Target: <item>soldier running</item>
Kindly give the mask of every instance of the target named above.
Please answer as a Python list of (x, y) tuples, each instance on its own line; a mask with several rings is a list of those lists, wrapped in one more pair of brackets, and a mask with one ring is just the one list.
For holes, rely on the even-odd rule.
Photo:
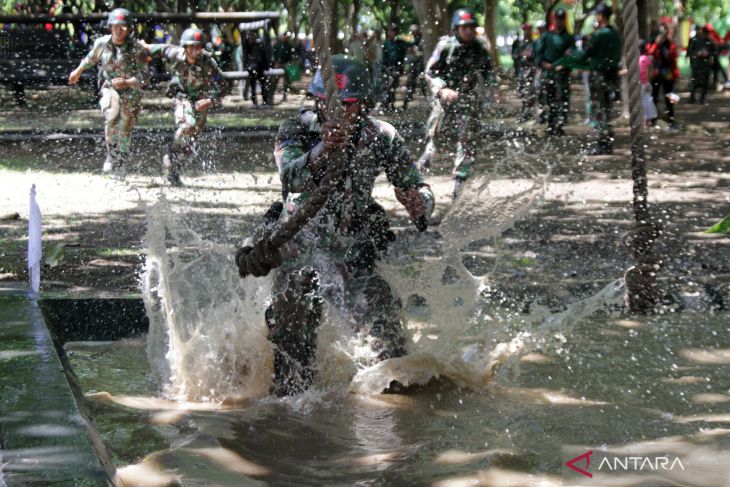
[(209, 110), (220, 105), (225, 92), (223, 75), (211, 54), (203, 49), (205, 36), (202, 30), (195, 28), (188, 28), (181, 34), (180, 47), (167, 44), (144, 45), (151, 55), (167, 59), (172, 76), (168, 90), (168, 95), (174, 98), (174, 116), (177, 127), (173, 142), (168, 148), (163, 157), (163, 166), (169, 183), (174, 186), (181, 186), (180, 173), (183, 163), (189, 163), (195, 156), (194, 138), (204, 130)]
[(477, 36), (476, 30), (477, 24), (474, 10), (467, 8), (462, 8), (455, 11), (452, 20), (454, 35), (441, 38), (426, 66), (425, 76), (431, 91), (433, 108), (427, 123), (427, 144), (418, 163), (419, 168), (427, 167), (431, 159), (438, 151), (437, 145), (442, 147), (456, 140), (457, 144), (453, 173), (455, 183), (453, 196), (457, 197), (465, 180), (469, 177), (471, 169), (475, 159), (482, 112), (482, 95), (486, 81), (491, 81), (492, 73), (492, 66), (487, 47)]
[(368, 110), (375, 102), (366, 65), (345, 56), (333, 56), (332, 60), (345, 115), (343, 122), (327, 120), (325, 88), (320, 70), (315, 75), (308, 91), (316, 100), (314, 109), (305, 109), (298, 116), (283, 123), (276, 138), (275, 154), (286, 202), (283, 212), (273, 204), (268, 216), (269, 220), (288, 219), (317, 188), (334, 154), (344, 152), (347, 158), (345, 173), (323, 207), (280, 252), (269, 253), (259, 238), (257, 245), (242, 248), (235, 258), (242, 275), (263, 276), (284, 261), (274, 276), (274, 295), (266, 314), (270, 340), (275, 344), (275, 392), (280, 395), (297, 393), (308, 387), (314, 376), (314, 359), (317, 330), (322, 319), (325, 301), (342, 311), (356, 332), (362, 336), (372, 351), (371, 360), (376, 361), (404, 355), (406, 350), (402, 334), (401, 303), (394, 295), (387, 282), (375, 273), (376, 261), (394, 235), (388, 229), (387, 214), (373, 199), (372, 193), (377, 176), (383, 172), (395, 189), (395, 195), (421, 230), (425, 230), (434, 205), (433, 194), (407, 152), (404, 140), (390, 124), (368, 116)]
[(105, 118), (105, 141), (107, 154), (102, 169), (105, 174), (114, 171), (123, 178), (124, 164), (128, 159), (131, 142), (131, 134), (141, 109), (142, 90), (148, 83), (147, 54), (142, 44), (134, 38), (131, 14), (128, 10), (121, 8), (110, 11), (107, 22), (112, 33), (96, 40), (91, 50), (76, 69), (71, 72), (68, 78), (69, 84), (74, 85), (78, 82), (83, 72), (95, 66), (99, 65), (100, 106)]
[(513, 57), (517, 70), (517, 84), (519, 96), (522, 100), (522, 108), (517, 120), (518, 124), (532, 119), (536, 95), (535, 92), (535, 54), (534, 50), (535, 46), (532, 37), (532, 25), (528, 23), (522, 25), (523, 36), (523, 40), (516, 40), (513, 46)]

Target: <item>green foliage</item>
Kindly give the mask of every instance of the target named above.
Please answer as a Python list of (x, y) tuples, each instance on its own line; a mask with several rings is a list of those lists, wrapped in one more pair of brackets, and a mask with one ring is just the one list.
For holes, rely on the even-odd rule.
[(724, 217), (724, 219), (705, 231), (705, 233), (713, 233), (726, 234), (730, 234), (730, 216)]

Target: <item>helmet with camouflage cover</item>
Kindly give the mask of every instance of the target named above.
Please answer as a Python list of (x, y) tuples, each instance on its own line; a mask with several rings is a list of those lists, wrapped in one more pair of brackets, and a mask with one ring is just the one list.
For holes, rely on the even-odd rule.
[(128, 26), (132, 24), (131, 13), (127, 9), (123, 8), (116, 8), (109, 12), (108, 17), (107, 24), (108, 26), (117, 25), (126, 25)]
[(473, 9), (469, 8), (460, 8), (455, 11), (452, 17), (452, 21), (451, 25), (452, 29), (454, 29), (459, 26), (466, 25), (470, 25), (477, 26), (476, 15)]
[[(359, 101), (368, 104), (373, 101), (373, 92), (369, 74), (365, 65), (361, 62), (344, 55), (336, 55), (331, 57), (336, 77), (336, 84), (339, 91), (341, 100), (347, 102)], [(318, 69), (309, 86), (307, 93), (319, 99), (326, 99), (326, 88), (322, 76), (321, 69)]]
[(188, 28), (182, 33), (180, 41), (180, 45), (184, 47), (187, 46), (202, 46), (204, 43), (205, 36), (202, 30), (195, 28)]

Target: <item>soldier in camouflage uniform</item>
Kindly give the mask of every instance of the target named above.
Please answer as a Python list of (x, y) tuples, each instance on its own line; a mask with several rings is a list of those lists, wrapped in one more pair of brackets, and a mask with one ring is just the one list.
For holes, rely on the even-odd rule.
[(513, 56), (517, 69), (518, 92), (522, 100), (522, 108), (517, 122), (524, 122), (532, 119), (536, 95), (535, 92), (535, 73), (536, 69), (535, 64), (534, 42), (532, 38), (532, 27), (529, 23), (522, 26), (523, 34), (523, 40), (514, 42), (518, 43), (512, 47), (514, 51)]
[[(394, 187), (397, 199), (405, 206), (413, 220), (424, 231), (433, 208), (434, 196), (408, 153), (403, 139), (391, 125), (366, 115), (374, 100), (367, 68), (360, 62), (344, 56), (333, 56), (333, 64), (346, 114), (343, 123), (326, 119), (324, 108), (326, 97), (321, 71), (316, 73), (308, 91), (317, 99), (314, 110), (305, 109), (298, 116), (283, 123), (276, 138), (275, 154), (286, 202), (280, 218), (286, 221), (317, 187), (328, 165), (330, 154), (345, 152), (347, 160), (345, 173), (323, 208), (273, 260), (257, 246), (249, 247), (250, 253), (239, 252), (235, 260), (242, 272), (256, 276), (265, 275), (281, 261), (285, 262), (274, 274), (274, 296), (266, 313), (270, 339), (275, 345), (275, 392), (280, 395), (297, 393), (309, 386), (314, 374), (313, 365), (317, 329), (322, 318), (324, 301), (335, 307), (370, 346), (372, 362), (405, 355), (406, 351), (402, 334), (401, 305), (386, 281), (374, 272), (378, 256), (395, 236), (388, 230), (387, 215), (373, 199), (372, 193), (376, 178), (383, 172)], [(277, 213), (278, 209), (273, 205), (270, 212)]]
[(590, 65), (590, 80), (591, 110), (595, 117), (598, 134), (597, 146), (588, 151), (587, 155), (596, 155), (613, 154), (613, 129), (610, 122), (614, 93), (618, 90), (619, 82), (618, 72), (621, 59), (621, 37), (613, 26), (609, 24), (612, 11), (610, 7), (602, 3), (596, 7), (596, 20), (598, 26), (591, 36), (587, 46), (575, 56), (576, 62), (589, 61)]
[(710, 75), (713, 69), (713, 64), (716, 57), (716, 45), (711, 38), (708, 24), (698, 31), (696, 36), (691, 40), (687, 49), (687, 57), (689, 57), (691, 66), (690, 95), (689, 103), (696, 103), (695, 93), (699, 90), (700, 94), (700, 104), (704, 104), (710, 81)]
[(145, 45), (150, 55), (162, 57), (168, 61), (172, 76), (169, 86), (168, 95), (174, 98), (174, 116), (177, 127), (173, 141), (163, 158), (163, 165), (170, 183), (175, 186), (181, 185), (180, 172), (183, 163), (192, 159), (195, 155), (194, 138), (205, 128), (208, 111), (212, 108), (220, 106), (225, 90), (223, 75), (211, 54), (203, 49), (205, 35), (201, 29), (187, 28), (181, 36), (180, 47), (167, 44), (159, 44)]
[(107, 23), (112, 33), (96, 40), (91, 50), (76, 69), (70, 73), (68, 80), (72, 85), (78, 82), (82, 73), (95, 66), (99, 66), (99, 79), (101, 95), (100, 106), (105, 118), (105, 139), (107, 154), (102, 170), (106, 172), (117, 171), (122, 172), (124, 168), (124, 161), (128, 158), (131, 141), (131, 133), (141, 109), (142, 90), (148, 82), (147, 55), (141, 43), (134, 38), (132, 21), (130, 11), (120, 8), (110, 11)]
[(545, 95), (545, 101), (548, 111), (548, 124), (547, 135), (563, 135), (563, 128), (568, 119), (570, 89), (571, 73), (568, 67), (557, 62), (566, 56), (570, 50), (574, 48), (575, 42), (573, 36), (568, 33), (566, 27), (566, 13), (564, 9), (560, 8), (555, 11), (555, 29), (544, 33), (541, 37), (535, 53), (536, 61), (541, 70), (541, 76), (540, 83)]
[(486, 45), (476, 37), (477, 22), (473, 10), (466, 8), (455, 10), (452, 20), (454, 35), (441, 38), (426, 66), (425, 75), (431, 91), (433, 109), (427, 123), (427, 143), (423, 154), (418, 162), (418, 167), (426, 167), (437, 150), (437, 145), (442, 146), (457, 142), (453, 173), (455, 181), (454, 197), (458, 196), (462, 184), (469, 176), (476, 154), (482, 111), (482, 96), (485, 84), (491, 81), (492, 73), (491, 60)]

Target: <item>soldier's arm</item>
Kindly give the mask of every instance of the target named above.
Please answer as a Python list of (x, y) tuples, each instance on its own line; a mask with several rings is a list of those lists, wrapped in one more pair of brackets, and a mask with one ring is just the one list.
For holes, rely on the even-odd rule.
[(443, 70), (445, 67), (445, 62), (442, 58), (447, 44), (447, 39), (442, 39), (437, 45), (427, 63), (424, 70), (425, 78), (431, 91), (431, 95), (435, 98), (437, 97), (439, 91), (446, 86), (446, 82), (443, 76)]
[(217, 108), (221, 106), (223, 97), (226, 95), (226, 84), (222, 73), (216, 61), (211, 57), (206, 57), (211, 68), (210, 73), (210, 78), (209, 82), (211, 85), (209, 96), (213, 103), (213, 107)]
[(311, 147), (307, 147), (307, 128), (300, 118), (286, 120), (281, 126), (276, 137), (274, 156), (279, 172), (283, 193), (299, 193), (313, 190), (322, 175), (313, 175), (310, 166)]
[(404, 205), (414, 223), (422, 231), (426, 229), (434, 207), (435, 199), (430, 187), (424, 180), (423, 176), (414, 163), (406, 147), (404, 140), (390, 124), (382, 124), (385, 164), (385, 171), (389, 182), (393, 184), (396, 197), (400, 203)]
[(92, 48), (82, 60), (76, 69), (73, 70), (69, 75), (68, 80), (70, 84), (75, 85), (79, 80), (83, 72), (95, 66), (99, 63), (104, 46), (108, 40), (108, 36), (105, 36), (96, 40)]

